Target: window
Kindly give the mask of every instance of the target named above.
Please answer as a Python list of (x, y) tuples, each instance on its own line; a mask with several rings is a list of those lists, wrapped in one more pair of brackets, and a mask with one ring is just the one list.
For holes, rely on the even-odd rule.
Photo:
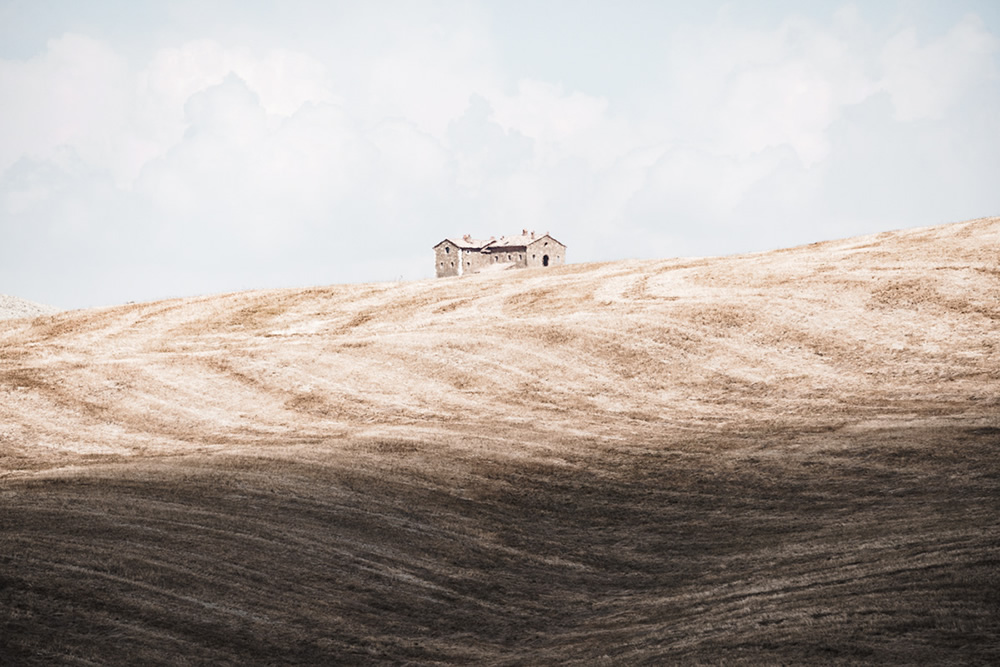
[(450, 248), (447, 246), (445, 246), (444, 249), (444, 254), (446, 254), (447, 255), (450, 251), (451, 253), (451, 248)]
[(510, 261), (512, 257), (510, 253), (508, 253), (507, 258), (508, 261)]
[(544, 255), (542, 260), (543, 266), (548, 266), (549, 264), (549, 257), (548, 255)]

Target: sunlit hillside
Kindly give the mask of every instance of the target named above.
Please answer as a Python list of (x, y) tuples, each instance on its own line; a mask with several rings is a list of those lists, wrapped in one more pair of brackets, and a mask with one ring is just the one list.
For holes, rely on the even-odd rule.
[(229, 662), (599, 663), (1000, 661), (1000, 217), (744, 256), (583, 264), (416, 282), (237, 293), (0, 321), (0, 663)]
[(23, 318), (56, 313), (59, 309), (3, 294), (0, 294), (0, 320)]

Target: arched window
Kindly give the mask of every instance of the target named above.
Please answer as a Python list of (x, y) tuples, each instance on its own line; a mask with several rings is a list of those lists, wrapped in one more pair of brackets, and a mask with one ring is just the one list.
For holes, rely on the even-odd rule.
[(548, 266), (549, 264), (549, 257), (548, 255), (544, 255), (542, 259), (543, 266)]
[(446, 254), (450, 253), (450, 247), (448, 246), (447, 245), (444, 249)]

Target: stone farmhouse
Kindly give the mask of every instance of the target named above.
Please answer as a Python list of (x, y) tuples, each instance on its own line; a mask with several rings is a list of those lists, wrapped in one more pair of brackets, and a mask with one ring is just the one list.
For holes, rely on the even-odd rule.
[(522, 230), (520, 235), (477, 240), (466, 234), (461, 239), (447, 238), (434, 246), (436, 273), (437, 277), (456, 276), (479, 272), (484, 270), (556, 266), (565, 263), (566, 246), (547, 234), (538, 235), (533, 231)]

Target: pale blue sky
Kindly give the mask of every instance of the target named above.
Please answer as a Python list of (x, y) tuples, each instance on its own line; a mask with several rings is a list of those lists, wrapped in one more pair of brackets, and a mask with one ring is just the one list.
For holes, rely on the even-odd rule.
[(550, 232), (569, 246), (569, 261), (727, 254), (998, 214), (1000, 203), (1000, 2), (542, 2), (0, 2), (0, 292), (68, 308), (252, 288), (423, 278), (433, 275), (431, 246), (448, 234), (500, 235), (528, 228)]

